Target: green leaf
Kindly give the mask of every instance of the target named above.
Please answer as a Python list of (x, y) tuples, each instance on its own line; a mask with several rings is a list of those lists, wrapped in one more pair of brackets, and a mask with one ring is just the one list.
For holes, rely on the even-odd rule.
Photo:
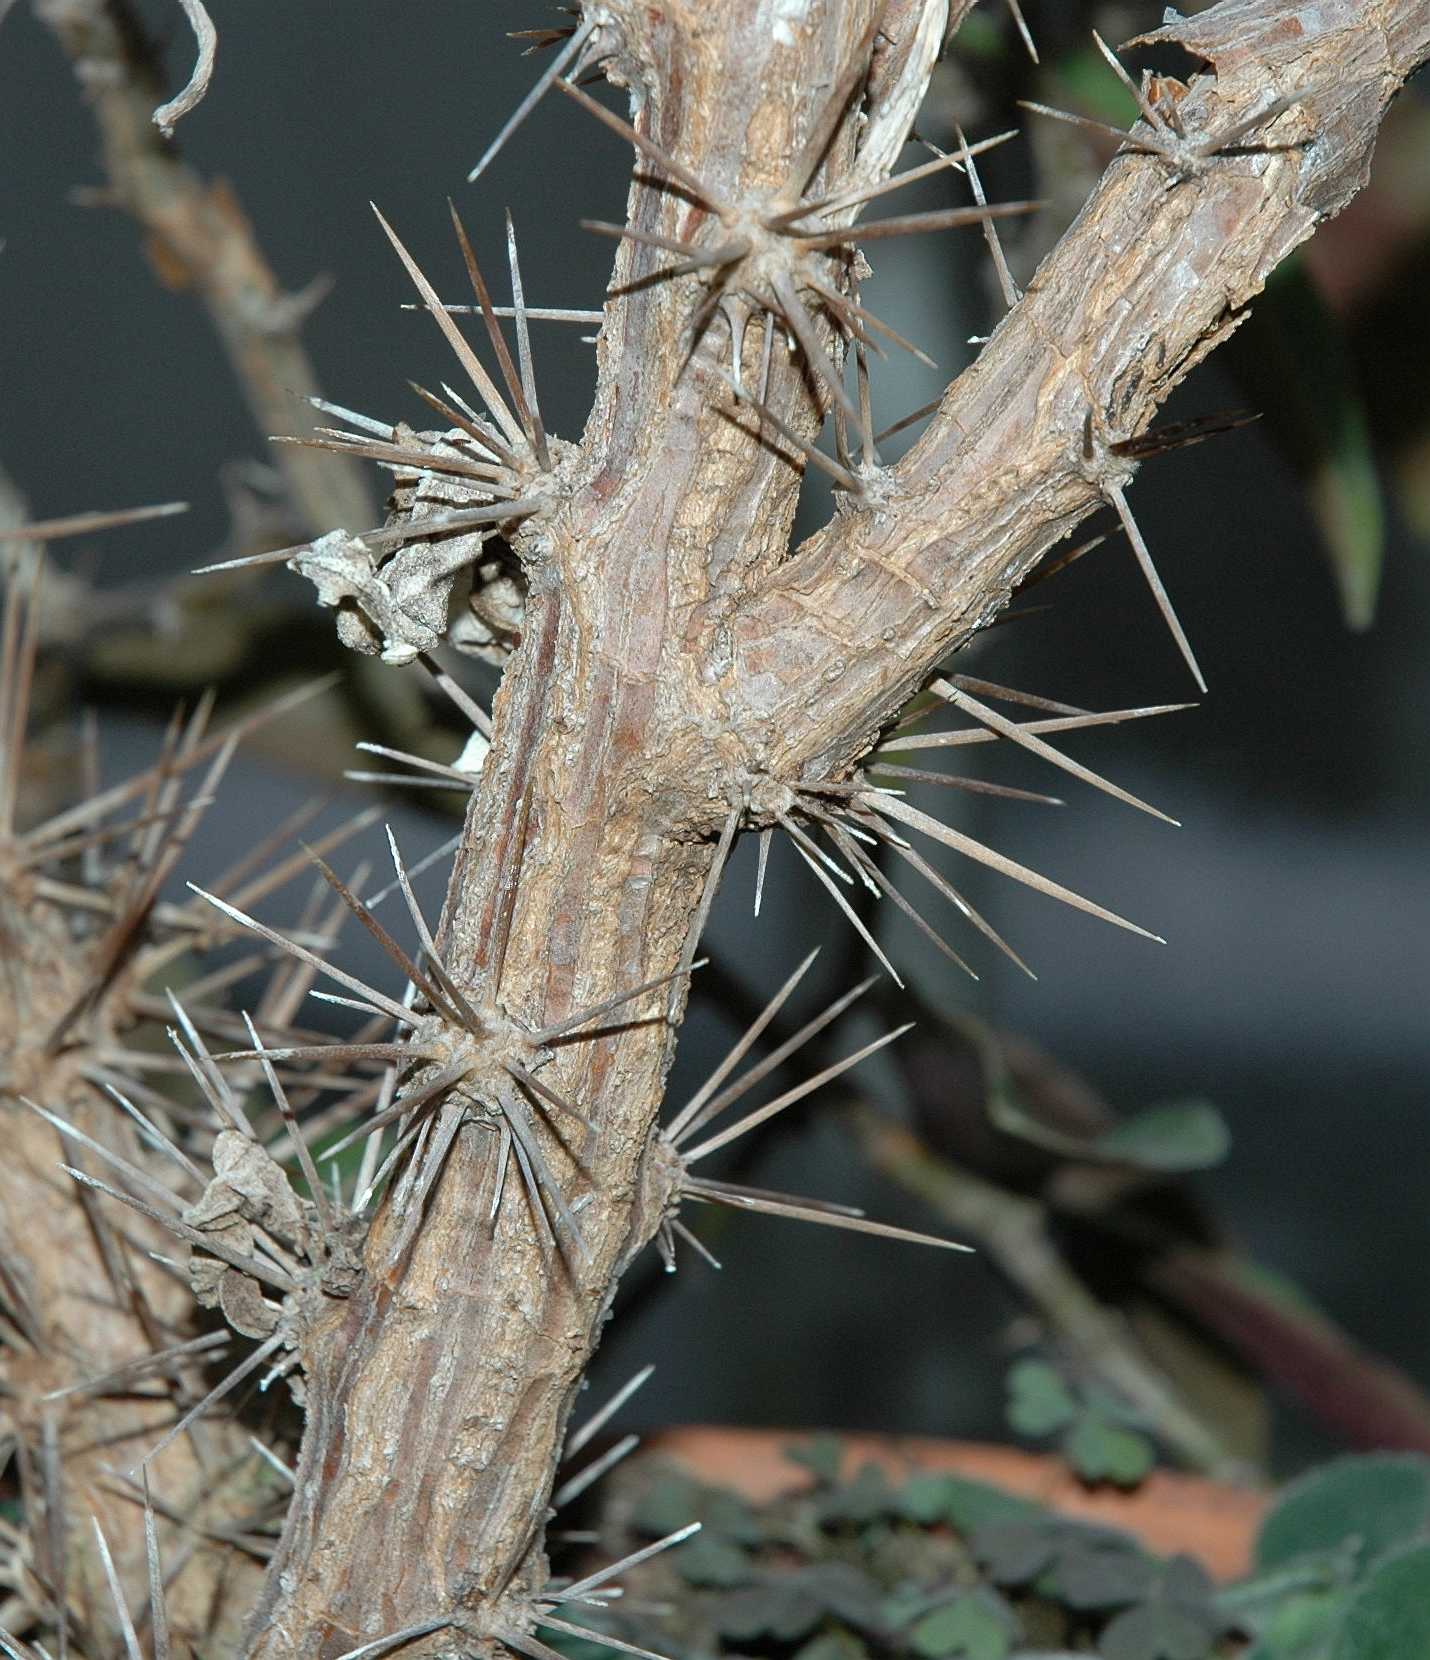
[(1098, 1651), (1104, 1660), (1207, 1660), (1214, 1650), (1216, 1631), (1194, 1615), (1168, 1604), (1150, 1603), (1117, 1614), (1103, 1631)]
[(1086, 1528), (1070, 1535), (1060, 1551), (1053, 1577), (1056, 1590), (1070, 1609), (1083, 1610), (1118, 1608), (1145, 1598), (1156, 1581), (1157, 1565), (1129, 1536)]
[(1206, 1169), (1222, 1161), (1232, 1141), (1224, 1119), (1215, 1106), (1201, 1099), (1155, 1105), (1124, 1121), (1098, 1137), (1089, 1150), (1091, 1156), (1106, 1161), (1124, 1163), (1140, 1169), (1174, 1174)]
[(884, 1472), (876, 1465), (866, 1462), (849, 1482), (831, 1487), (817, 1505), (821, 1522), (845, 1522), (862, 1525), (880, 1516), (894, 1514), (898, 1508), (896, 1496)]
[(1135, 1431), (1113, 1423), (1097, 1412), (1085, 1412), (1062, 1442), (1064, 1454), (1081, 1477), (1093, 1482), (1106, 1480), (1123, 1487), (1133, 1487), (1146, 1477), (1155, 1462), (1154, 1448), (1147, 1439)]
[(1106, 1625), (1098, 1647), (1105, 1660), (1204, 1660), (1214, 1652), (1219, 1638), (1232, 1624), (1216, 1603), (1213, 1581), (1199, 1562), (1180, 1554), (1161, 1564), (1144, 1557), (1149, 1579), (1135, 1599), (1136, 1606), (1125, 1608)]
[(793, 1660), (868, 1660), (869, 1649), (862, 1640), (849, 1631), (839, 1630), (815, 1637), (796, 1651)]
[(736, 1589), (716, 1599), (712, 1605), (714, 1623), (720, 1634), (737, 1642), (746, 1642), (767, 1635), (791, 1642), (805, 1636), (822, 1619), (823, 1610), (792, 1581), (793, 1576), (780, 1576), (760, 1585)]
[(672, 1555), (672, 1563), (683, 1579), (691, 1585), (727, 1588), (750, 1583), (755, 1576), (754, 1566), (746, 1552), (734, 1543), (704, 1531), (686, 1543)]
[(957, 1532), (965, 1536), (990, 1523), (1035, 1519), (1046, 1514), (1044, 1508), (1032, 1501), (1014, 1496), (990, 1484), (960, 1476), (926, 1474), (911, 1477), (895, 1496), (896, 1511), (905, 1518), (924, 1526), (945, 1522)]
[(837, 1480), (843, 1459), (843, 1444), (838, 1437), (828, 1434), (821, 1434), (804, 1443), (788, 1446), (783, 1450), (786, 1459), (811, 1471), (821, 1483), (831, 1484)]
[(925, 1526), (948, 1520), (956, 1478), (947, 1475), (921, 1474), (910, 1478), (899, 1491), (897, 1498), (899, 1513), (907, 1519)]
[(960, 1597), (929, 1613), (914, 1626), (909, 1638), (913, 1651), (927, 1660), (942, 1660), (955, 1656), (968, 1660), (1005, 1660), (1011, 1645), (1011, 1621), (1001, 1602), (990, 1595), (976, 1593)]
[(791, 1643), (807, 1636), (821, 1621), (830, 1616), (849, 1626), (874, 1633), (883, 1629), (881, 1592), (873, 1579), (854, 1563), (829, 1561), (767, 1575), (760, 1583), (733, 1589), (712, 1600), (710, 1607), (716, 1627), (724, 1635), (740, 1643), (764, 1636)]
[(1001, 1586), (1019, 1586), (1029, 1584), (1055, 1562), (1066, 1543), (1071, 1525), (1055, 1515), (1045, 1514), (1035, 1518), (993, 1522), (977, 1528), (972, 1540), (973, 1553), (994, 1584)]
[(1008, 1401), (1006, 1416), (1010, 1425), (1017, 1433), (1034, 1438), (1048, 1435), (1072, 1423), (1080, 1411), (1077, 1402), (1054, 1367), (1041, 1360), (1027, 1359), (1016, 1362), (1007, 1375)]
[(1329, 1551), (1345, 1540), (1359, 1540), (1357, 1563), (1363, 1568), (1392, 1546), (1410, 1541), (1425, 1528), (1430, 1515), (1430, 1460), (1414, 1455), (1375, 1454), (1341, 1459), (1309, 1473), (1289, 1486), (1262, 1525), (1256, 1546), (1256, 1564), (1262, 1570), (1280, 1566), (1308, 1553)]
[(1329, 1638), (1341, 1623), (1348, 1597), (1344, 1590), (1332, 1592), (1298, 1592), (1291, 1595), (1268, 1618), (1254, 1647), (1245, 1655), (1245, 1660), (1325, 1660)]
[(1324, 1646), (1344, 1607), (1346, 1590), (1355, 1578), (1359, 1544), (1353, 1539), (1327, 1551), (1300, 1555), (1286, 1565), (1274, 1567), (1216, 1592), (1214, 1602), (1225, 1618), (1242, 1631), (1260, 1639), (1245, 1660), (1324, 1660)]
[(1385, 536), (1383, 496), (1375, 466), (1366, 411), (1342, 324), (1322, 298), (1302, 258), (1285, 260), (1270, 280), (1246, 328), (1240, 331), (1230, 358), (1238, 378), (1264, 409), (1266, 428), (1297, 469), (1334, 575), (1345, 621), (1352, 629), (1364, 629), (1373, 621), (1383, 559)]
[(677, 1530), (695, 1519), (702, 1491), (700, 1483), (679, 1471), (667, 1471), (653, 1479), (637, 1504), (632, 1520), (634, 1528), (660, 1538)]
[(1430, 1543), (1421, 1543), (1382, 1560), (1352, 1598), (1330, 1649), (1330, 1660), (1421, 1660), (1430, 1654)]

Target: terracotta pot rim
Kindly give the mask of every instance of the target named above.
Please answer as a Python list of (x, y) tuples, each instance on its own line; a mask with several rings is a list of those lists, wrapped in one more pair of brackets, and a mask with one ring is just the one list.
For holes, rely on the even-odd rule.
[(928, 1437), (810, 1429), (771, 1430), (712, 1425), (671, 1427), (644, 1438), (644, 1451), (673, 1459), (703, 1481), (732, 1488), (757, 1505), (809, 1486), (814, 1477), (785, 1456), (785, 1449), (827, 1432), (842, 1444), (845, 1477), (870, 1462), (897, 1480), (919, 1471), (960, 1475), (1042, 1503), (1059, 1513), (1127, 1531), (1160, 1555), (1182, 1552), (1196, 1557), (1220, 1580), (1234, 1579), (1249, 1572), (1255, 1535), (1270, 1499), (1265, 1492), (1173, 1471), (1156, 1470), (1132, 1491), (1084, 1484), (1060, 1457), (997, 1444)]

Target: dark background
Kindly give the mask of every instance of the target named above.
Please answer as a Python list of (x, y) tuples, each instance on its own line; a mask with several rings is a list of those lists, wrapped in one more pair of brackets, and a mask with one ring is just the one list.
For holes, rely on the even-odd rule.
[[(1380, 614), (1368, 634), (1348, 632), (1298, 478), (1269, 424), (1145, 465), (1131, 499), (1212, 687), (1199, 711), (1087, 736), (1076, 753), (1184, 821), (1175, 831), (1070, 783), (1061, 812), (1013, 804), (958, 806), (958, 824), (1169, 938), (1158, 948), (965, 868), (969, 894), (1039, 969), (1033, 985), (978, 943), (979, 984), (953, 979), (896, 917), (884, 929), (926, 998), (1030, 1035), (1126, 1108), (1193, 1095), (1215, 1100), (1234, 1130), (1233, 1156), (1196, 1187), (1232, 1234), (1269, 1266), (1290, 1276), (1360, 1339), (1430, 1383), (1426, 1127), (1430, 968), (1426, 710), (1430, 568), (1392, 493)], [(280, 9), (214, 0), (221, 45), (213, 90), (179, 130), (183, 154), (203, 174), (231, 179), (281, 280), (294, 289), (325, 269), (337, 283), (304, 335), (328, 396), (388, 420), (420, 413), (404, 382), (451, 376), (445, 350), (426, 317), (399, 310), (408, 288), (367, 207), (376, 200), (443, 292), (457, 293), (461, 269), (445, 215), (454, 195), (489, 268), (499, 269), (502, 207), (514, 209), (531, 303), (599, 306), (610, 254), (576, 219), (622, 217), (630, 157), (619, 140), (552, 96), (476, 188), (464, 176), (537, 70), (503, 32), (553, 20), (548, 7), (471, 0), (288, 0)], [(99, 183), (93, 129), (62, 53), (21, 1), (0, 27), (0, 458), (37, 517), (183, 496), (192, 513), (95, 543), (101, 585), (160, 575), (181, 581), (227, 534), (219, 468), (264, 453), (202, 310), (156, 283), (124, 215), (72, 201), (72, 187)], [(964, 1436), (997, 1434), (1007, 1324), (1016, 1307), (983, 1264), (751, 1217), (713, 1229), (722, 1275), (691, 1259), (670, 1284), (638, 1270), (598, 1363), (602, 1390), (652, 1358), (660, 1367), (633, 1420), (867, 1427)], [(962, 662), (972, 672), (1096, 708), (1183, 699), (1190, 687), (1123, 541), (1118, 538), (1042, 591), (1055, 610), (990, 634)], [(775, 848), (765, 917), (749, 919), (753, 847), (740, 847), (715, 913), (713, 945), (760, 996), (782, 980), (810, 940), (827, 936), (825, 995), (845, 984), (846, 930), (787, 848)], [(987, 319), (987, 283), (976, 232), (877, 247), (868, 303), (954, 369)], [(755, 1180), (868, 1203), (876, 1215), (931, 1227), (908, 1199), (868, 1177), (815, 1105), (769, 1144)], [(302, 777), (248, 762), (189, 860), (195, 876), (269, 827), (306, 789)], [(578, 437), (594, 374), (578, 329), (538, 325), (535, 346), (547, 425)], [(1362, 331), (1357, 365), (1368, 401), (1402, 431), (1407, 389), (1423, 388), (1424, 345)], [(737, 1030), (728, 1010), (697, 991), (671, 1097), (683, 1100)], [(955, 111), (979, 133), (1006, 124), (978, 70), (955, 57), (936, 87), (928, 131)], [(881, 424), (928, 400), (942, 382), (916, 365), (892, 360), (875, 374)], [(1219, 359), (1184, 386), (1168, 414), (1183, 417), (1246, 402)], [(117, 771), (153, 748), (151, 729), (117, 698), (106, 712), (108, 764)], [(140, 8), (171, 46), (174, 87), (186, 77), (192, 48), (178, 6)], [(449, 835), (451, 823), (394, 807), (410, 856)], [(1055, 790), (1028, 756), (978, 762), (988, 777)], [(1093, 8), (1067, 5), (1045, 20), (1045, 46), (1087, 28)], [(991, 194), (1023, 191), (1027, 151), (988, 168)], [(1161, 3), (1098, 9), (1125, 33), (1160, 22)], [(1318, 1445), (1304, 1417), (1279, 1419), (1282, 1461)], [(1380, 295), (1388, 306), (1418, 283), (1414, 238)], [(278, 572), (264, 591), (307, 603), (297, 578)], [(881, 1029), (870, 1019), (847, 1027), (847, 1049)], [(863, 1074), (887, 1095), (888, 1067)]]

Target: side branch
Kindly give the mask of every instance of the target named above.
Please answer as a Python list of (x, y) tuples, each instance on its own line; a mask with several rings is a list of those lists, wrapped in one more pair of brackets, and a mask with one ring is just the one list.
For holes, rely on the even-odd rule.
[(871, 487), (866, 505), (842, 515), (816, 535), (741, 608), (727, 681), (747, 722), (768, 734), (768, 769), (781, 778), (828, 775), (865, 750), (878, 727), (937, 664), (989, 621), (1044, 552), (1132, 478), (1132, 465), (1109, 447), (1142, 431), (1171, 390), (1234, 329), (1274, 268), (1364, 184), (1379, 122), (1401, 84), (1430, 53), (1430, 0), (1372, 0), (1361, 6), (1286, 5), (1280, 0), (1228, 0), (1192, 21), (1167, 26), (1149, 40), (1181, 40), (1218, 71), (1197, 77), (1179, 107), (1188, 132), (1208, 131), (1274, 106), (1265, 153), (1213, 156), (1192, 176), (1178, 178), (1160, 157), (1122, 153), (975, 364), (950, 389), (922, 441)]

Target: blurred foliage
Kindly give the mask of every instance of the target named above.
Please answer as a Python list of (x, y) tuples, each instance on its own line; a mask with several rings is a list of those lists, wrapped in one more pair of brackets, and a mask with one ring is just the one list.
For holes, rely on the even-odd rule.
[(1141, 1415), (1134, 1412), (1109, 1391), (1092, 1386), (1076, 1393), (1052, 1365), (1034, 1357), (1019, 1360), (1008, 1373), (1008, 1423), (1016, 1433), (1036, 1440), (1058, 1434), (1060, 1450), (1076, 1473), (1089, 1482), (1105, 1481), (1132, 1488), (1146, 1476), (1155, 1462), (1155, 1450), (1143, 1431), (1147, 1426)]
[[(928, 1660), (1006, 1660), (1055, 1650), (1119, 1660), (1419, 1660), (1430, 1652), (1430, 1461), (1419, 1458), (1349, 1457), (1293, 1483), (1270, 1508), (1258, 1538), (1252, 1572), (1236, 1584), (1218, 1585), (1201, 1564), (1187, 1555), (1157, 1556), (1125, 1532), (1071, 1518), (967, 1477), (916, 1473), (895, 1481), (871, 1464), (842, 1477), (846, 1465), (838, 1439), (824, 1436), (786, 1451), (811, 1482), (763, 1506), (698, 1482), (678, 1466), (653, 1458), (629, 1470), (608, 1501), (601, 1545), (630, 1550), (696, 1517), (702, 1533), (622, 1577), (628, 1594), (616, 1607), (583, 1610), (576, 1623), (684, 1660), (750, 1653), (799, 1660), (869, 1660), (912, 1655)], [(548, 1632), (545, 1639), (573, 1660), (599, 1660), (599, 1645)], [(1052, 1378), (1034, 1380), (1049, 1402), (1058, 1400)], [(659, 1615), (638, 1610), (636, 1602), (664, 1605)]]

